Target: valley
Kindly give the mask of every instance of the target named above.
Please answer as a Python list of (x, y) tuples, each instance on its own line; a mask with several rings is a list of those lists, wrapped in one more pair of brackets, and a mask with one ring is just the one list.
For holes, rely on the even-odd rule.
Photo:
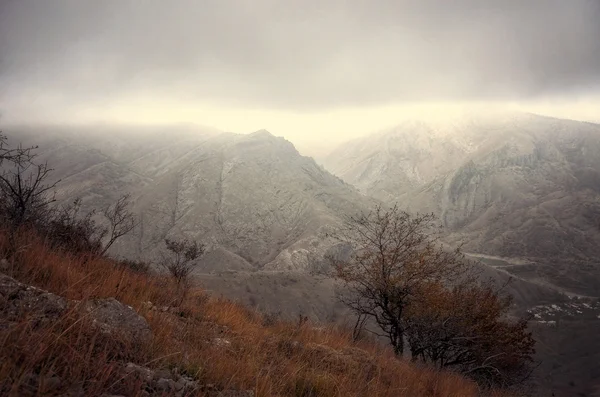
[(0, 341), (0, 396), (122, 397), (183, 396), (228, 397), (600, 397), (600, 0), (489, 1), (407, 0), (390, 1), (156, 0), (0, 0)]
[(209, 250), (196, 267), (195, 282), (211, 293), (239, 301), (270, 315), (293, 320), (304, 315), (318, 322), (352, 323), (352, 317), (336, 298), (338, 287), (328, 276), (327, 256), (344, 249), (335, 235), (348, 217), (369, 211), (376, 205), (396, 205), (410, 212), (433, 212), (442, 224), (439, 237), (448, 247), (462, 245), (467, 258), (478, 263), (482, 278), (491, 280), (514, 298), (516, 313), (530, 313), (535, 333), (544, 346), (560, 339), (560, 347), (538, 350), (544, 376), (553, 376), (552, 390), (587, 390), (599, 380), (595, 375), (585, 379), (571, 370), (581, 358), (570, 355), (577, 341), (564, 340), (564, 333), (576, 329), (581, 338), (591, 338), (599, 328), (600, 258), (600, 126), (527, 114), (510, 114), (497, 119), (479, 118), (463, 119), (448, 126), (418, 122), (405, 123), (392, 130), (342, 145), (318, 162), (299, 153), (291, 142), (265, 131), (244, 135), (194, 127), (144, 128), (125, 134), (118, 127), (76, 129), (17, 127), (6, 131), (25, 145), (39, 145), (39, 159), (52, 165), (58, 203), (67, 203), (81, 197), (83, 213), (108, 205), (123, 193), (129, 193), (139, 223), (135, 231), (111, 247), (111, 256), (152, 261), (162, 254), (164, 238), (186, 238), (202, 242)]

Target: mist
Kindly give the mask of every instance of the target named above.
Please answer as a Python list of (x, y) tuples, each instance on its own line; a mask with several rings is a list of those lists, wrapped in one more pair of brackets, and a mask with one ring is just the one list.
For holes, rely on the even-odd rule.
[(444, 118), (468, 108), (478, 112), (501, 109), (524, 110), (547, 115), (600, 122), (600, 23), (600, 3), (593, 1), (396, 1), (291, 1), (283, 3), (269, 0), (247, 1), (117, 1), (87, 2), (67, 0), (48, 2), (29, 0), (5, 0), (0, 3), (0, 110), (3, 123), (95, 124), (100, 123), (153, 125), (179, 123), (192, 123), (242, 133), (264, 128), (302, 145), (324, 145), (388, 127), (410, 117)]

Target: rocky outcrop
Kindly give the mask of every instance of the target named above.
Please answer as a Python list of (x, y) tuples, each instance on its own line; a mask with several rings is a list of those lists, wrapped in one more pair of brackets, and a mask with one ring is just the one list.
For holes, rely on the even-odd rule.
[[(175, 131), (167, 131), (161, 136), (148, 135), (134, 143), (130, 134), (114, 134), (108, 129), (103, 135), (55, 133), (41, 137), (39, 133), (14, 132), (15, 139), (40, 146), (39, 160), (47, 162), (56, 170), (52, 176), (62, 181), (57, 186), (57, 201), (68, 202), (77, 197), (82, 197), (84, 205), (82, 212), (105, 207), (123, 193), (131, 193), (134, 213), (139, 217), (139, 227), (134, 235), (126, 236), (115, 243), (111, 249), (113, 254), (152, 261), (164, 251), (164, 238), (184, 238), (199, 240), (207, 246), (207, 254), (199, 261), (198, 272), (206, 273), (233, 270), (253, 271), (264, 268), (301, 270), (307, 266), (305, 252), (314, 241), (322, 242), (317, 251), (325, 252), (333, 244), (320, 238), (326, 226), (338, 223), (343, 216), (354, 214), (370, 206), (373, 201), (323, 169), (312, 158), (301, 156), (290, 142), (264, 131), (244, 135), (228, 133), (207, 134), (200, 131), (195, 134), (180, 135)], [(88, 159), (91, 150), (95, 155), (92, 161)]]
[(7, 327), (27, 316), (33, 327), (44, 325), (57, 319), (64, 314), (68, 307), (68, 301), (61, 297), (43, 290), (30, 286), (21, 283), (12, 278), (0, 273), (0, 327)]
[(25, 285), (12, 278), (0, 273), (0, 326), (7, 327), (15, 322), (26, 319), (35, 327), (55, 321), (70, 311), (79, 311), (81, 316), (90, 321), (91, 325), (98, 328), (102, 333), (119, 334), (133, 340), (141, 340), (150, 338), (152, 334), (149, 326), (145, 319), (132, 308), (120, 302), (113, 298), (82, 301), (70, 301), (57, 295), (32, 286)]
[(585, 295), (600, 295), (600, 227), (600, 125), (519, 113), (509, 113), (491, 117), (476, 116), (450, 123), (410, 122), (388, 131), (345, 144), (329, 156), (325, 164), (332, 171), (368, 194), (412, 212), (434, 212), (449, 233), (445, 241), (452, 245), (463, 244), (464, 251), (512, 259), (527, 259), (533, 266), (507, 266), (506, 270), (521, 277), (552, 284)]
[[(124, 340), (134, 343), (150, 342), (152, 331), (146, 320), (133, 309), (113, 298), (81, 301), (68, 300), (55, 294), (24, 284), (0, 272), (0, 330), (13, 331), (17, 325), (27, 321), (27, 328), (30, 332), (43, 326), (51, 327), (62, 326), (62, 319), (74, 315), (77, 323), (81, 320), (85, 321), (107, 340), (119, 343)], [(152, 368), (125, 361), (115, 363), (113, 370), (115, 380), (107, 390), (116, 391), (115, 395), (104, 394), (103, 397), (122, 397), (117, 393), (130, 389), (133, 383), (140, 389), (140, 396), (168, 396), (179, 397), (199, 395), (213, 397), (254, 397), (254, 391), (225, 389), (212, 384), (202, 384), (188, 375), (179, 372), (178, 368)], [(51, 370), (35, 371), (21, 374), (18, 381), (18, 395), (28, 396), (47, 395), (54, 395), (66, 397), (83, 397), (88, 396), (86, 386), (80, 382), (74, 382), (58, 375)], [(178, 319), (173, 307), (156, 307), (147, 301), (143, 309)], [(224, 337), (216, 337), (209, 341), (214, 345), (225, 347), (232, 343)], [(210, 323), (210, 327), (215, 329), (216, 335), (225, 333), (228, 329), (217, 329), (218, 325)], [(0, 395), (11, 388), (4, 388), (0, 381)], [(43, 333), (48, 328), (42, 328)]]
[(209, 384), (201, 384), (186, 375), (180, 375), (175, 371), (163, 369), (159, 370), (153, 370), (149, 368), (131, 363), (128, 363), (124, 368), (124, 374), (143, 382), (145, 391), (141, 394), (149, 396), (170, 396), (179, 397), (195, 395), (201, 395), (211, 397), (254, 397), (254, 391), (250, 390), (219, 390), (215, 385)]
[(97, 299), (85, 301), (81, 305), (81, 310), (84, 315), (89, 317), (94, 325), (96, 325), (102, 333), (115, 334), (117, 333), (124, 334), (128, 339), (140, 341), (149, 339), (152, 335), (151, 329), (145, 319), (138, 314), (134, 309), (121, 303), (112, 297), (107, 299)]
[[(119, 380), (113, 384), (114, 389), (119, 390), (119, 383), (136, 382), (142, 385), (141, 390), (138, 395), (145, 397), (157, 396), (182, 397), (194, 396), (221, 397), (254, 397), (254, 390), (239, 390), (229, 389), (221, 390), (212, 384), (201, 384), (189, 376), (178, 374), (176, 370), (160, 369), (153, 369), (132, 363), (128, 363), (116, 369), (120, 375)], [(37, 374), (30, 373), (24, 375), (22, 379), (19, 392), (23, 395), (31, 396), (40, 395), (57, 395), (63, 397), (85, 397), (86, 393), (81, 384), (71, 384), (58, 376), (51, 374), (42, 377)], [(99, 397), (126, 397), (120, 394), (103, 394)]]

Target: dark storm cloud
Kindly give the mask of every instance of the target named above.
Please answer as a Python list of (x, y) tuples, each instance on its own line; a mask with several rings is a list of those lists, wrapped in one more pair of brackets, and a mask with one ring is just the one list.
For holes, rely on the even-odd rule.
[(378, 104), (397, 101), (434, 100), (526, 99), (540, 96), (598, 93), (600, 79), (600, 0), (438, 1), (362, 1), (256, 0), (238, 1), (19, 0), (0, 0), (0, 79), (0, 101), (22, 98), (41, 95), (65, 102), (101, 102), (123, 97), (153, 97), (208, 101), (214, 104), (236, 104), (296, 109)]

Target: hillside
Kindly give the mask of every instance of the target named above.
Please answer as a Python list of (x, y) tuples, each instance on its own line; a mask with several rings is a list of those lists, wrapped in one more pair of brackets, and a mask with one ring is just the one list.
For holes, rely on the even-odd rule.
[(588, 123), (556, 119), (528, 114), (510, 113), (488, 117), (467, 117), (448, 123), (407, 122), (392, 130), (345, 144), (329, 155), (324, 164), (328, 169), (369, 195), (414, 211), (436, 213), (450, 234), (446, 240), (453, 244), (463, 242), (465, 251), (494, 256), (509, 262), (519, 262), (502, 268), (521, 277), (586, 295), (600, 295), (600, 230), (600, 126)]
[[(379, 201), (367, 197), (318, 166), (313, 159), (301, 156), (290, 142), (264, 131), (243, 135), (180, 127), (133, 129), (130, 133), (116, 128), (89, 128), (83, 129), (11, 129), (12, 136), (26, 144), (39, 146), (39, 159), (48, 162), (55, 170), (52, 178), (59, 180), (56, 197), (59, 203), (83, 197), (83, 213), (108, 205), (125, 192), (132, 194), (134, 211), (141, 223), (133, 234), (118, 241), (111, 254), (154, 261), (164, 250), (163, 238), (187, 237), (207, 244), (208, 253), (203, 257), (196, 273), (200, 280), (209, 279), (216, 292), (251, 304), (252, 299), (259, 301), (264, 310), (288, 314), (292, 317), (303, 314), (322, 321), (340, 316), (331, 288), (309, 274), (321, 264), (323, 256), (336, 252), (339, 246), (335, 230), (346, 217), (371, 209)], [(507, 287), (522, 309), (565, 298), (552, 289), (518, 279)], [(503, 272), (484, 266), (484, 273), (502, 286), (509, 277)], [(297, 300), (287, 296), (292, 289), (277, 289), (289, 276), (296, 279)], [(240, 286), (239, 276), (249, 285), (256, 284), (255, 288)], [(293, 276), (286, 275), (289, 271), (301, 273)], [(216, 277), (206, 273), (222, 274)], [(266, 293), (272, 287), (278, 290)]]
[(23, 128), (11, 130), (12, 139), (39, 146), (40, 160), (48, 162), (54, 169), (53, 178), (60, 181), (57, 192), (58, 202), (67, 202), (79, 196), (84, 201), (84, 212), (107, 205), (126, 192), (131, 194), (134, 204), (133, 211), (141, 221), (134, 237), (124, 239), (113, 249), (114, 254), (150, 259), (157, 256), (165, 237), (183, 237), (203, 241), (212, 252), (202, 267), (204, 271), (276, 269), (303, 270), (310, 265), (312, 253), (325, 253), (336, 242), (326, 236), (329, 228), (339, 223), (342, 216), (363, 211), (374, 202), (318, 166), (313, 159), (301, 156), (290, 142), (264, 131), (246, 135), (171, 127), (163, 129), (144, 129), (125, 134), (120, 130), (107, 127), (103, 129), (63, 129), (44, 131)]
[[(0, 394), (11, 396), (55, 395), (70, 396), (194, 396), (233, 397), (298, 395), (395, 396), (477, 396), (479, 391), (474, 384), (456, 375), (414, 366), (393, 356), (392, 351), (368, 340), (352, 343), (349, 332), (334, 326), (318, 326), (309, 322), (284, 322), (267, 317), (233, 302), (206, 295), (202, 290), (192, 290), (180, 304), (174, 303), (175, 287), (168, 278), (152, 274), (135, 272), (110, 259), (78, 256), (52, 250), (32, 233), (23, 233), (15, 242), (28, 248), (0, 262), (0, 389)], [(0, 258), (8, 253), (7, 233), (0, 231)]]
[[(492, 116), (466, 115), (448, 122), (410, 121), (395, 128), (343, 144), (323, 160), (326, 168), (369, 195), (411, 211), (436, 213), (444, 227), (443, 240), (452, 246), (462, 244), (469, 257), (485, 264), (485, 274), (497, 279), (503, 275), (516, 278), (509, 292), (534, 316), (531, 325), (538, 343), (538, 359), (542, 362), (537, 375), (540, 388), (548, 386), (555, 395), (593, 395), (597, 393), (600, 376), (591, 363), (600, 355), (600, 347), (596, 342), (599, 329), (600, 260), (600, 125), (519, 113), (505, 113)], [(548, 289), (568, 293), (551, 296)], [(533, 303), (544, 299), (547, 303)]]
[[(274, 316), (293, 321), (301, 315), (317, 322), (345, 324), (352, 320), (335, 296), (337, 287), (332, 279), (311, 274), (319, 268), (324, 254), (337, 252), (336, 228), (345, 217), (371, 208), (379, 200), (368, 197), (316, 165), (315, 160), (299, 155), (292, 144), (265, 131), (242, 135), (199, 129), (174, 128), (134, 129), (131, 133), (106, 127), (101, 129), (11, 129), (11, 138), (39, 146), (39, 159), (46, 161), (55, 169), (54, 179), (60, 179), (56, 197), (61, 204), (82, 196), (84, 212), (107, 205), (124, 193), (130, 193), (133, 199), (133, 211), (141, 222), (132, 235), (119, 240), (111, 255), (159, 261), (164, 250), (163, 238), (191, 238), (207, 244), (208, 252), (201, 260), (195, 275), (195, 281), (213, 296), (223, 296), (259, 310), (269, 318)], [(516, 311), (522, 313), (533, 308), (567, 302), (568, 297), (542, 282), (518, 278), (507, 284), (511, 275), (491, 261), (491, 267), (481, 263), (483, 277), (492, 279), (508, 293), (515, 297)]]

